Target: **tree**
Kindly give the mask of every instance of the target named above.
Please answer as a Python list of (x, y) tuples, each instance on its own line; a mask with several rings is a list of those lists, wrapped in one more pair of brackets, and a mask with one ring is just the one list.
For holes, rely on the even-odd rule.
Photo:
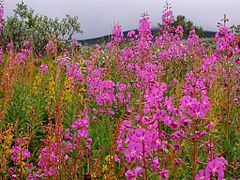
[(234, 25), (231, 27), (231, 31), (236, 34), (236, 43), (237, 41), (239, 48), (240, 46), (240, 25)]
[(1, 46), (6, 47), (8, 43), (13, 42), (16, 49), (17, 50), (21, 49), (24, 40), (30, 40), (32, 44), (35, 53), (43, 52), (47, 43), (49, 38), (53, 36), (61, 43), (58, 44), (65, 44), (69, 42), (75, 34), (82, 33), (81, 26), (78, 20), (78, 17), (76, 16), (73, 17), (69, 15), (67, 15), (62, 19), (55, 18), (53, 19), (43, 15), (35, 14), (34, 10), (30, 8), (23, 2), (16, 5), (18, 6), (14, 10), (14, 15), (7, 18), (5, 25), (0, 35), (1, 41)]

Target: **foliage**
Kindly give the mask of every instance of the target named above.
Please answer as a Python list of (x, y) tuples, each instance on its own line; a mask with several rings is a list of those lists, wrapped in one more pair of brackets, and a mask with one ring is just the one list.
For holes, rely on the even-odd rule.
[(240, 25), (235, 25), (231, 27), (231, 29), (234, 33), (238, 34), (236, 33), (240, 33)]
[(37, 14), (31, 9), (23, 2), (16, 5), (18, 6), (14, 10), (14, 15), (7, 18), (5, 25), (1, 33), (0, 32), (1, 44), (4, 48), (11, 42), (13, 42), (16, 49), (19, 50), (26, 39), (30, 40), (33, 47), (35, 53), (43, 52), (47, 43), (49, 38), (52, 37), (56, 38), (60, 43), (66, 43), (73, 39), (73, 35), (78, 33), (82, 33), (81, 27), (77, 16), (73, 17), (69, 15), (62, 19), (54, 18), (56, 19), (49, 18), (49, 17)]

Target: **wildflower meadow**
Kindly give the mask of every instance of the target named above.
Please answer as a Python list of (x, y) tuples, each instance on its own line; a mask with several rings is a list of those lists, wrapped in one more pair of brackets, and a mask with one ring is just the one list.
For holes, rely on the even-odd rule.
[[(162, 14), (160, 32), (157, 36), (153, 36), (149, 16), (145, 13), (140, 17), (138, 31), (131, 31), (124, 35), (120, 24), (115, 24), (112, 32), (111, 41), (101, 44), (82, 46), (75, 40), (71, 41), (70, 47), (59, 46), (58, 39), (51, 37), (46, 44), (44, 52), (36, 54), (30, 39), (25, 39), (20, 49), (15, 49), (13, 41), (0, 49), (0, 179), (32, 180), (49, 179), (107, 179), (111, 180), (124, 179), (131, 180), (142, 179), (146, 180), (157, 179), (182, 179), (205, 180), (240, 179), (240, 60), (239, 35), (231, 31), (225, 21), (221, 22), (217, 33), (207, 46), (192, 28), (187, 38), (183, 38), (184, 30), (181, 25), (173, 26), (174, 18), (173, 11), (167, 6)], [(4, 27), (4, 4), (0, 3), (0, 32)]]

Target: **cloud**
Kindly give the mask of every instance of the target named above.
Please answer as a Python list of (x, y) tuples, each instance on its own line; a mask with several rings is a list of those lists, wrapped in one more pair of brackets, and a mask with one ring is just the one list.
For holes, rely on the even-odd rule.
[[(65, 14), (78, 15), (81, 24), (85, 33), (77, 38), (82, 39), (91, 38), (109, 34), (111, 33), (112, 26), (114, 23), (118, 23), (122, 25), (123, 30), (134, 29), (138, 27), (138, 23), (141, 13), (147, 11), (150, 16), (150, 19), (154, 28), (160, 21), (163, 8), (165, 1), (161, 0), (40, 0), (24, 0), (28, 5), (34, 9), (37, 13), (46, 15), (52, 17), (63, 17)], [(227, 14), (230, 21), (229, 24), (240, 24), (240, 15), (239, 11), (240, 7), (240, 0), (168, 0), (171, 2), (175, 15), (184, 15), (195, 23), (203, 27), (207, 30), (215, 31), (217, 22), (223, 17), (223, 14)], [(10, 15), (15, 5), (19, 0), (8, 0), (5, 2), (6, 6), (6, 15)]]

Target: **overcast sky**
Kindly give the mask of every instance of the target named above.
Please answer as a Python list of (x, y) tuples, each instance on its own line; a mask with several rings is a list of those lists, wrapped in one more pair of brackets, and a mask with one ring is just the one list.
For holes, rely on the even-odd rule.
[[(97, 37), (110, 34), (114, 23), (118, 23), (122, 25), (123, 30), (128, 30), (138, 28), (138, 21), (140, 16), (143, 12), (147, 11), (150, 16), (151, 23), (153, 27), (157, 27), (157, 24), (160, 22), (162, 9), (166, 1), (160, 0), (24, 0), (35, 12), (52, 17), (62, 17), (66, 14), (75, 15), (79, 16), (80, 22), (85, 33), (75, 38), (80, 39), (85, 39)], [(225, 13), (230, 21), (229, 20), (229, 25), (236, 24), (240, 24), (240, 0), (169, 0), (172, 6), (175, 16), (180, 15), (184, 15), (196, 24), (201, 26), (206, 30), (216, 31), (217, 30), (216, 26), (217, 22), (221, 20)], [(21, 1), (19, 0), (5, 0), (5, 9), (7, 16), (12, 14), (12, 9), (16, 7), (16, 3)]]

